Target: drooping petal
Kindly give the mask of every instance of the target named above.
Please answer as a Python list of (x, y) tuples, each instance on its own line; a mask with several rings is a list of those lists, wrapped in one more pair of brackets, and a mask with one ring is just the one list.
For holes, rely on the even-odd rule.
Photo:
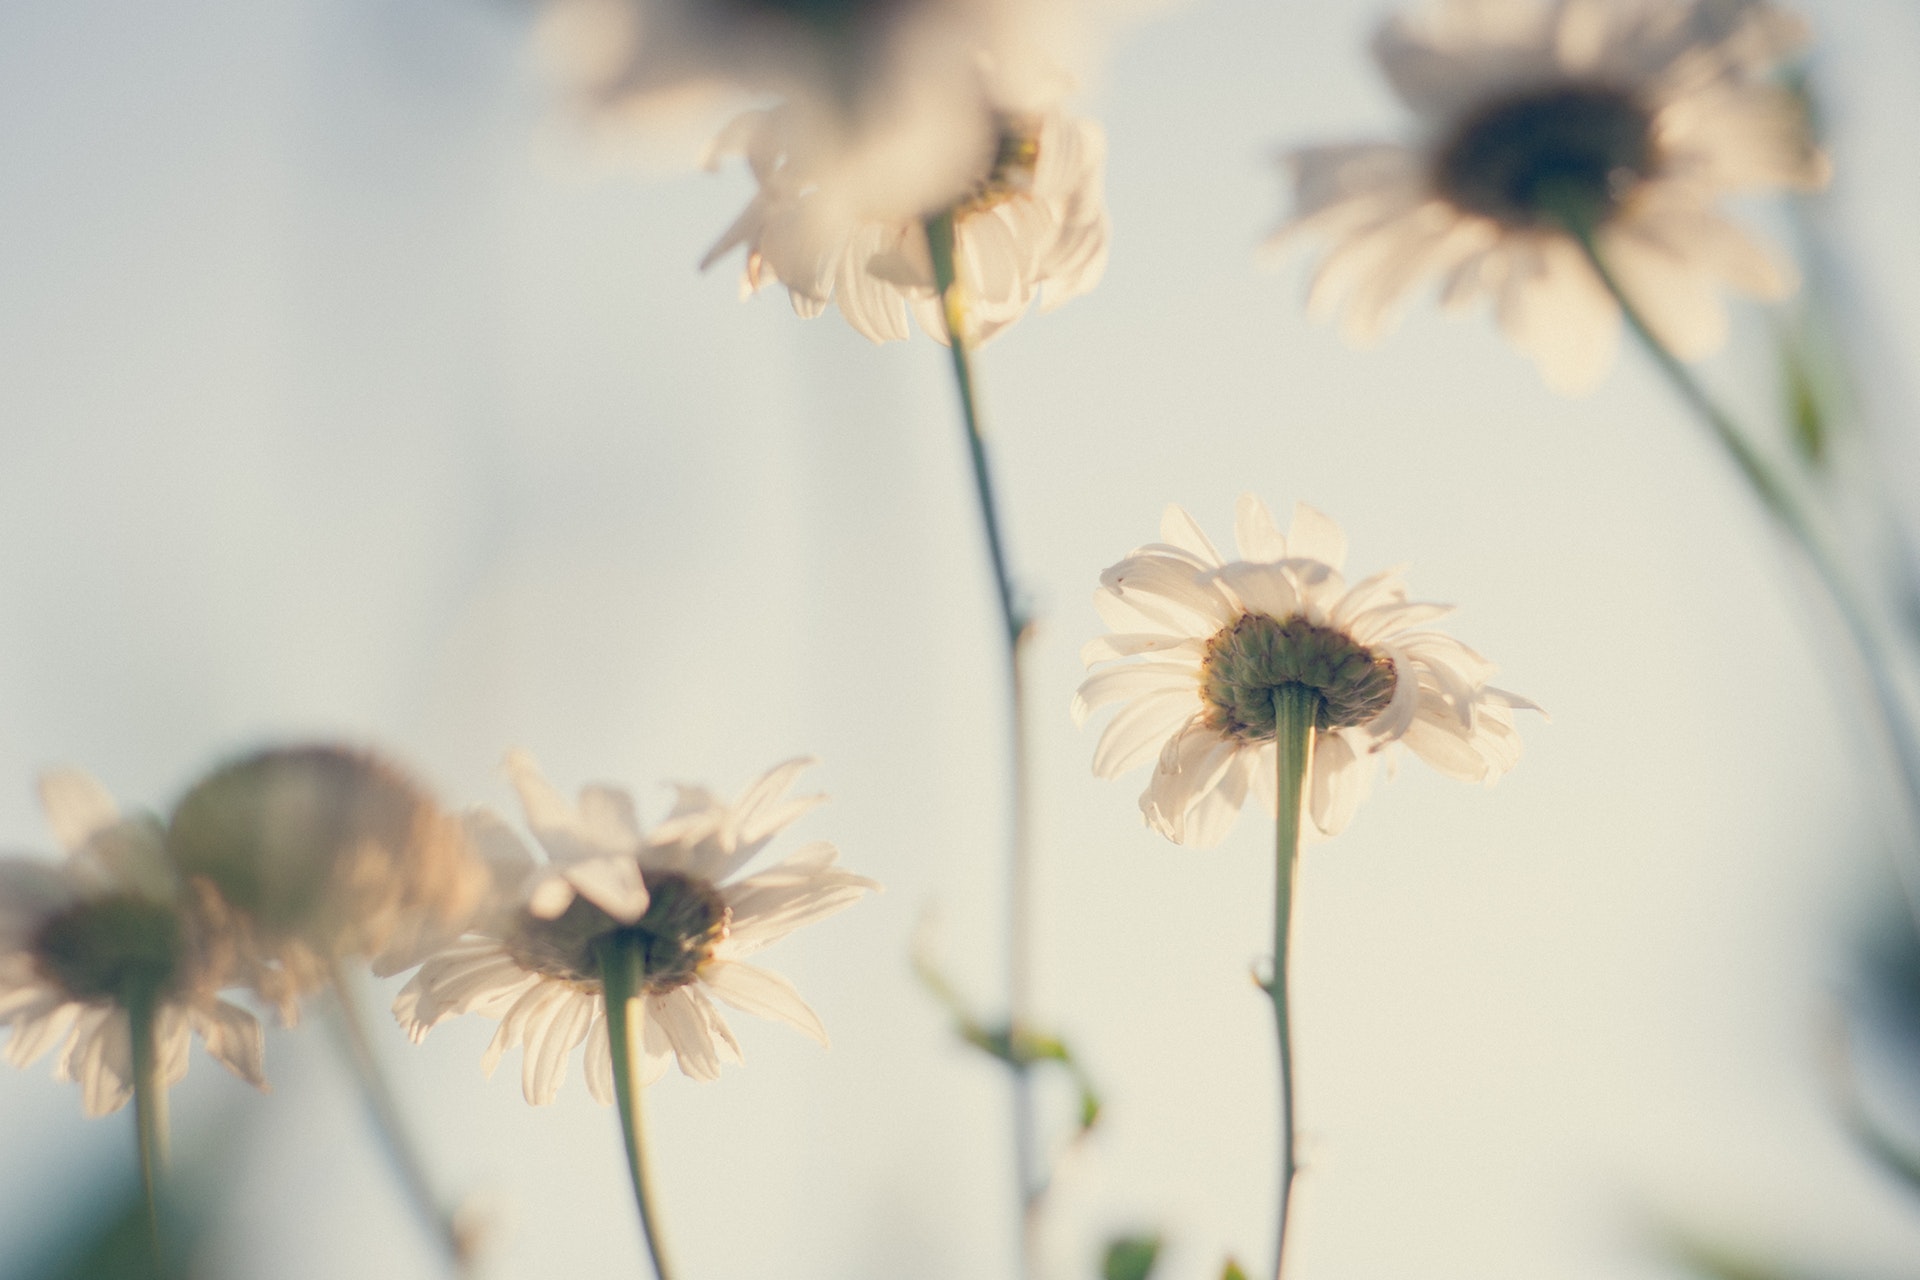
[(210, 1055), (238, 1077), (264, 1091), (268, 1088), (264, 1072), (264, 1033), (259, 1021), (250, 1013), (224, 1000), (209, 999), (192, 1007), (189, 1012), (192, 1027), (201, 1036)]
[(829, 1042), (826, 1030), (818, 1016), (800, 996), (791, 982), (782, 975), (737, 961), (715, 960), (701, 970), (700, 979), (720, 1000), (745, 1013), (786, 1023), (826, 1047)]

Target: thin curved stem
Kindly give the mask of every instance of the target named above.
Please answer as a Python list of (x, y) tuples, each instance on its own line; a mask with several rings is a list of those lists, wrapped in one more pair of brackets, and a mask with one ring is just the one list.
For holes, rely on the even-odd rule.
[(1274, 1009), (1278, 1046), (1281, 1129), (1277, 1232), (1273, 1275), (1283, 1276), (1292, 1189), (1297, 1171), (1297, 1134), (1295, 1120), (1290, 997), (1289, 993), (1290, 953), (1301, 833), (1305, 814), (1305, 785), (1310, 772), (1319, 694), (1305, 685), (1288, 683), (1273, 690), (1277, 769), (1278, 809), (1276, 821), (1276, 855), (1273, 971), (1268, 989)]
[[(964, 293), (958, 281), (955, 259), (956, 237), (951, 211), (927, 219), (926, 235), (945, 326), (981, 520), (997, 594), (1006, 653), (1011, 768), (1007, 948), (1007, 991), (1009, 1034), (1017, 1043), (1031, 1020), (1031, 888), (1029, 756), (1023, 657), (1032, 622), (1020, 605), (1008, 563), (973, 378)], [(1041, 1168), (1030, 1065), (1010, 1061), (1015, 1172), (1020, 1204), (1022, 1268), (1027, 1275), (1036, 1271), (1040, 1213), (1048, 1179)]]
[(126, 1010), (131, 1038), (137, 1152), (144, 1193), (148, 1235), (157, 1274), (164, 1274), (159, 1208), (161, 1182), (168, 1152), (167, 1094), (160, 1061), (158, 1039), (158, 1000), (155, 993), (143, 992), (129, 999)]
[(642, 1086), (638, 1073), (644, 1058), (640, 1040), (644, 1030), (643, 995), (646, 968), (643, 944), (632, 932), (623, 930), (607, 937), (599, 949), (614, 1080), (625, 1150), (648, 1254), (658, 1280), (672, 1280), (659, 1225), (659, 1214), (652, 1198), (652, 1181), (643, 1127)]
[(459, 1277), (468, 1274), (472, 1261), (470, 1246), (451, 1213), (446, 1210), (436, 1194), (422, 1158), (411, 1137), (394, 1094), (371, 1043), (364, 1014), (353, 979), (337, 962), (330, 969), (330, 982), (335, 999), (330, 1010), (335, 1031), (361, 1095), (373, 1119), (379, 1140), (412, 1208), (446, 1252), (452, 1272)]
[[(1717, 404), (1688, 368), (1659, 339), (1606, 263), (1589, 228), (1569, 220), (1567, 225), (1604, 287), (1618, 304), (1628, 326), (1681, 399), (1709, 431), (1752, 490), (1766, 512), (1797, 548), (1838, 618), (1862, 668), (1869, 687), (1869, 701), (1892, 753), (1904, 794), (1909, 822), (1920, 826), (1920, 746), (1903, 699), (1891, 676), (1892, 662), (1846, 578), (1789, 489), (1726, 410)], [(1901, 879), (1914, 906), (1920, 905), (1903, 858)]]

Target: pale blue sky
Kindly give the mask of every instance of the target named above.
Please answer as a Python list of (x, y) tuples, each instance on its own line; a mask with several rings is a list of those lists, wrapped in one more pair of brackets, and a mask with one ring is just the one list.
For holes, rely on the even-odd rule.
[[(959, 1280), (1004, 1274), (1011, 1257), (999, 1079), (952, 1043), (906, 971), (908, 941), (929, 909), (959, 981), (996, 991), (1002, 791), (995, 626), (943, 353), (926, 340), (876, 349), (833, 316), (803, 323), (774, 291), (742, 305), (730, 262), (703, 277), (693, 265), (747, 196), (743, 176), (637, 174), (606, 165), (553, 117), (513, 6), (467, 0), (78, 0), (0, 7), (0, 422), (0, 837), (45, 848), (30, 781), (48, 763), (84, 764), (129, 804), (163, 804), (225, 750), (313, 733), (385, 744), (460, 802), (511, 803), (498, 760), (525, 744), (561, 785), (613, 778), (660, 810), (669, 777), (736, 788), (779, 758), (810, 751), (833, 798), (790, 841), (826, 837), (889, 890), (771, 954), (823, 1013), (835, 1047), (736, 1018), (749, 1062), (712, 1086), (671, 1078), (650, 1092), (668, 1221), (686, 1276)], [(1042, 1005), (1106, 1087), (1111, 1123), (1069, 1169), (1048, 1249), (1055, 1277), (1085, 1277), (1108, 1229), (1157, 1223), (1172, 1239), (1166, 1280), (1210, 1277), (1228, 1249), (1257, 1265), (1270, 1247), (1274, 1116), (1269, 1010), (1245, 977), (1269, 936), (1271, 841), (1251, 817), (1219, 851), (1176, 849), (1140, 826), (1137, 777), (1101, 783), (1067, 714), (1098, 570), (1153, 534), (1169, 500), (1224, 537), (1236, 494), (1314, 502), (1347, 528), (1356, 570), (1406, 563), (1415, 594), (1460, 604), (1452, 628), (1555, 716), (1526, 722), (1527, 756), (1496, 789), (1462, 788), (1409, 761), (1342, 836), (1309, 852), (1298, 972), (1300, 1105), (1312, 1165), (1299, 1203), (1297, 1276), (1314, 1280), (1651, 1280), (1633, 1232), (1654, 1211), (1869, 1269), (1920, 1249), (1920, 1222), (1853, 1157), (1827, 1116), (1816, 1070), (1821, 1009), (1842, 969), (1841, 922), (1868, 885), (1879, 787), (1750, 502), (1632, 354), (1591, 398), (1557, 399), (1480, 316), (1448, 323), (1423, 304), (1377, 349), (1356, 353), (1301, 316), (1302, 264), (1257, 271), (1252, 250), (1282, 209), (1276, 146), (1391, 131), (1402, 123), (1363, 54), (1375, 7), (1218, 0), (1177, 9), (1121, 45), (1082, 103), (1107, 125), (1114, 260), (1094, 294), (1017, 325), (979, 358), (1016, 567), (1043, 617), (1035, 662)], [(494, 1278), (642, 1268), (613, 1122), (572, 1076), (558, 1105), (537, 1111), (477, 1067), (491, 1024), (475, 1018), (385, 1049), (440, 1175), (500, 1208)], [(180, 1143), (233, 1112), (258, 1116), (219, 1251), (233, 1276), (434, 1275), (317, 1034), (273, 1034), (264, 1103), (200, 1056), (176, 1103)], [(1920, 23), (1907, 5), (1834, 2), (1819, 12), (1841, 133), (1839, 219), (1887, 352), (1920, 328), (1910, 229), (1920, 185), (1907, 151)], [(0, 1241), (16, 1242), (132, 1145), (125, 1118), (89, 1122), (44, 1066), (1, 1076)], [(1705, 372), (1751, 408), (1768, 406), (1763, 324), (1743, 311), (1732, 351)]]

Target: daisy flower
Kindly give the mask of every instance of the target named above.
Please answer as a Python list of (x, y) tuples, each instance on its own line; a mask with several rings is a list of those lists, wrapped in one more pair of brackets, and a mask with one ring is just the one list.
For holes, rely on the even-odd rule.
[(1060, 83), (1059, 63), (1095, 41), (1095, 28), (1104, 25), (1087, 0), (680, 0), (548, 0), (542, 10), (541, 45), (560, 84), (595, 120), (644, 133), (740, 106), (750, 99), (784, 101), (806, 117), (817, 142), (847, 149), (884, 136), (896, 140), (889, 160), (924, 166), (977, 143), (989, 121), (988, 78), (1002, 100), (1030, 103)]
[(1158, 757), (1140, 806), (1149, 824), (1175, 842), (1209, 847), (1223, 839), (1249, 795), (1258, 795), (1270, 813), (1277, 812), (1274, 692), (1285, 684), (1304, 685), (1319, 696), (1307, 794), (1311, 823), (1326, 835), (1342, 830), (1370, 785), (1375, 754), (1399, 742), (1449, 777), (1491, 782), (1517, 762), (1520, 746), (1510, 710), (1534, 704), (1486, 683), (1495, 669), (1473, 650), (1426, 625), (1451, 611), (1448, 606), (1409, 601), (1398, 570), (1383, 571), (1349, 586), (1342, 576), (1346, 537), (1331, 520), (1309, 506), (1297, 505), (1289, 533), (1282, 537), (1264, 503), (1247, 494), (1237, 504), (1235, 532), (1240, 559), (1226, 562), (1183, 508), (1167, 508), (1159, 542), (1142, 547), (1104, 572), (1094, 603), (1114, 633), (1091, 641), (1082, 653), (1088, 666), (1107, 666), (1083, 682), (1072, 705), (1077, 723), (1108, 704), (1125, 703), (1098, 741), (1092, 768), (1110, 778)]
[(1782, 298), (1797, 286), (1791, 265), (1718, 211), (1721, 198), (1738, 191), (1818, 187), (1828, 174), (1799, 99), (1765, 76), (1805, 40), (1801, 23), (1757, 0), (1438, 0), (1383, 24), (1373, 53), (1394, 91), (1422, 119), (1422, 136), (1410, 146), (1384, 142), (1312, 147), (1291, 154), (1296, 211), (1269, 244), (1307, 234), (1331, 243), (1309, 287), (1309, 308), (1322, 314), (1343, 308), (1345, 335), (1362, 343), (1386, 331), (1419, 281), (1436, 276), (1449, 310), (1491, 297), (1501, 327), (1557, 390), (1578, 392), (1594, 385), (1613, 361), (1620, 311), (1568, 227), (1579, 225), (1661, 342), (1682, 359), (1697, 359), (1723, 342), (1727, 321), (1717, 292), (1722, 285), (1757, 298)]
[(120, 1109), (133, 1093), (134, 1073), (130, 1007), (152, 1007), (159, 1069), (168, 1086), (185, 1076), (191, 1034), (199, 1034), (211, 1056), (242, 1078), (264, 1090), (262, 1030), (254, 1016), (215, 995), (221, 984), (216, 942), (185, 909), (181, 888), (165, 854), (159, 824), (147, 815), (123, 817), (97, 780), (65, 769), (43, 776), (39, 790), (48, 821), (67, 856), (59, 865), (23, 857), (0, 860), (0, 1023), (12, 1028), (4, 1056), (15, 1066), (26, 1066), (63, 1041), (54, 1075), (81, 1084), (84, 1110), (93, 1117)]
[(643, 1079), (650, 1084), (672, 1059), (693, 1079), (716, 1080), (722, 1062), (741, 1062), (741, 1049), (714, 1002), (785, 1023), (826, 1044), (821, 1021), (784, 977), (746, 962), (745, 958), (797, 928), (847, 908), (877, 884), (837, 867), (834, 847), (819, 841), (756, 875), (733, 878), (778, 832), (825, 798), (787, 795), (807, 760), (779, 764), (730, 803), (700, 787), (681, 787), (672, 813), (643, 833), (628, 793), (608, 786), (587, 786), (572, 805), (547, 782), (530, 756), (516, 751), (507, 763), (529, 825), (546, 857), (538, 862), (502, 820), (482, 810), (473, 820), (475, 841), (494, 865), (497, 883), (516, 887), (492, 904), (466, 938), (428, 959), (395, 1000), (394, 1015), (416, 1042), (445, 1019), (470, 1011), (501, 1019), (482, 1065), (490, 1076), (508, 1049), (524, 1045), (522, 1092), (536, 1106), (554, 1101), (573, 1049), (584, 1041), (588, 1093), (604, 1105), (615, 1098), (600, 956), (616, 937), (642, 943), (646, 972), (637, 1017), (642, 1024)]
[(834, 302), (852, 327), (876, 342), (906, 339), (910, 311), (925, 332), (945, 343), (947, 331), (927, 240), (927, 218), (951, 211), (955, 238), (955, 266), (972, 344), (986, 340), (1024, 313), (1037, 297), (1045, 311), (1093, 288), (1105, 269), (1110, 228), (1103, 201), (1104, 137), (1096, 123), (1049, 111), (1001, 114), (971, 160), (943, 185), (902, 195), (865, 190), (844, 164), (820, 162), (796, 149), (793, 112), (783, 106), (738, 116), (715, 142), (711, 163), (736, 152), (744, 156), (760, 189), (747, 208), (705, 256), (703, 269), (738, 247), (746, 251), (742, 290), (746, 296), (773, 282), (787, 287), (796, 313), (811, 318)]
[(471, 851), (462, 826), (404, 771), (375, 755), (330, 745), (265, 750), (222, 767), (195, 785), (175, 808), (166, 833), (167, 849), (183, 875), (201, 889), (204, 906), (235, 939), (241, 976), (290, 1023), (297, 1018), (299, 998), (328, 984), (342, 959), (413, 950), (469, 920), (486, 886), (485, 869)]

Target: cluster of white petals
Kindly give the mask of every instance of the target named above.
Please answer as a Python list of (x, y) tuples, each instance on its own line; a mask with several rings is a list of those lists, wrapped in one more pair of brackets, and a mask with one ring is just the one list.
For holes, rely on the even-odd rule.
[(1095, 605), (1114, 633), (1089, 642), (1082, 654), (1089, 667), (1113, 664), (1084, 681), (1072, 706), (1078, 723), (1105, 705), (1125, 703), (1098, 741), (1094, 773), (1108, 778), (1157, 759), (1140, 805), (1149, 824), (1175, 842), (1205, 847), (1223, 840), (1250, 794), (1277, 813), (1277, 753), (1270, 726), (1262, 740), (1222, 728), (1204, 694), (1212, 643), (1245, 618), (1302, 619), (1392, 663), (1391, 698), (1365, 723), (1317, 730), (1307, 784), (1312, 824), (1327, 835), (1343, 829), (1371, 784), (1375, 754), (1399, 742), (1444, 774), (1469, 781), (1493, 781), (1516, 762), (1521, 748), (1510, 710), (1534, 704), (1487, 684), (1495, 669), (1475, 651), (1426, 625), (1451, 611), (1448, 606), (1409, 601), (1398, 570), (1387, 570), (1350, 585), (1342, 577), (1346, 538), (1335, 523), (1311, 507), (1297, 505), (1289, 533), (1282, 536), (1265, 504), (1247, 494), (1235, 511), (1238, 560), (1225, 560), (1186, 511), (1173, 505), (1162, 519), (1161, 542), (1141, 547), (1103, 573)]
[[(833, 301), (852, 327), (876, 342), (906, 339), (910, 311), (927, 333), (944, 343), (948, 336), (928, 244), (927, 217), (952, 210), (956, 274), (962, 293), (967, 342), (984, 342), (1038, 301), (1044, 311), (1092, 289), (1105, 269), (1110, 229), (1103, 199), (1104, 137), (1097, 124), (1050, 109), (1028, 116), (1001, 116), (995, 135), (982, 138), (957, 171), (933, 173), (901, 185), (900, 166), (877, 166), (863, 153), (808, 150), (803, 125), (791, 107), (781, 106), (737, 117), (714, 144), (713, 163), (733, 153), (744, 157), (759, 188), (751, 203), (702, 260), (705, 268), (737, 248), (745, 248), (744, 295), (776, 282), (787, 287), (796, 313), (816, 317)], [(860, 175), (884, 167), (890, 181), (878, 186)]]
[(1801, 22), (1757, 0), (1437, 0), (1386, 22), (1373, 44), (1376, 59), (1397, 96), (1420, 117), (1424, 135), (1411, 145), (1382, 142), (1310, 147), (1291, 154), (1296, 210), (1270, 243), (1284, 246), (1303, 233), (1330, 242), (1311, 284), (1309, 307), (1320, 314), (1342, 311), (1349, 340), (1367, 342), (1390, 328), (1415, 285), (1439, 277), (1443, 305), (1453, 310), (1490, 297), (1505, 335), (1536, 362), (1550, 385), (1569, 393), (1590, 388), (1612, 363), (1619, 327), (1618, 306), (1543, 199), (1552, 181), (1584, 183), (1606, 197), (1594, 238), (1603, 260), (1663, 344), (1686, 360), (1717, 348), (1727, 331), (1720, 287), (1762, 298), (1783, 297), (1797, 285), (1791, 264), (1718, 211), (1731, 192), (1819, 186), (1828, 173), (1797, 96), (1766, 76), (1805, 39)]
[(160, 825), (147, 815), (123, 816), (102, 786), (86, 774), (62, 769), (44, 776), (39, 790), (49, 823), (67, 856), (60, 864), (25, 857), (0, 860), (0, 1023), (11, 1030), (5, 1053), (8, 1063), (24, 1067), (62, 1043), (54, 1075), (80, 1084), (86, 1114), (101, 1115), (122, 1107), (132, 1094), (134, 1073), (130, 1018), (117, 987), (126, 981), (154, 983), (158, 1068), (169, 1086), (185, 1076), (192, 1034), (198, 1033), (212, 1056), (244, 1080), (264, 1089), (262, 1029), (252, 1014), (217, 997), (221, 977), (199, 950), (180, 913), (180, 885), (165, 852)]
[(501, 1019), (482, 1064), (490, 1075), (508, 1049), (524, 1046), (522, 1084), (528, 1102), (545, 1105), (556, 1097), (572, 1050), (584, 1042), (587, 1089), (602, 1104), (613, 1101), (613, 1070), (603, 986), (591, 967), (554, 962), (550, 938), (576, 915), (604, 929), (645, 926), (649, 910), (665, 889), (708, 896), (717, 910), (712, 944), (693, 957), (698, 966), (671, 984), (650, 984), (636, 1002), (645, 1082), (657, 1079), (672, 1059), (693, 1079), (715, 1080), (723, 1062), (740, 1062), (740, 1046), (714, 1002), (789, 1024), (825, 1044), (821, 1021), (784, 977), (746, 962), (747, 957), (804, 925), (836, 913), (879, 886), (836, 866), (837, 852), (825, 841), (806, 845), (782, 862), (748, 877), (733, 878), (779, 831), (825, 798), (787, 794), (808, 760), (784, 762), (753, 783), (732, 803), (700, 787), (680, 787), (672, 813), (644, 832), (628, 792), (606, 786), (587, 786), (572, 804), (549, 784), (528, 754), (515, 752), (508, 765), (531, 831), (547, 857), (538, 861), (504, 820), (484, 810), (472, 815), (471, 829), (502, 890), (468, 935), (428, 958), (395, 1000), (394, 1015), (416, 1041), (449, 1017), (471, 1012)]

